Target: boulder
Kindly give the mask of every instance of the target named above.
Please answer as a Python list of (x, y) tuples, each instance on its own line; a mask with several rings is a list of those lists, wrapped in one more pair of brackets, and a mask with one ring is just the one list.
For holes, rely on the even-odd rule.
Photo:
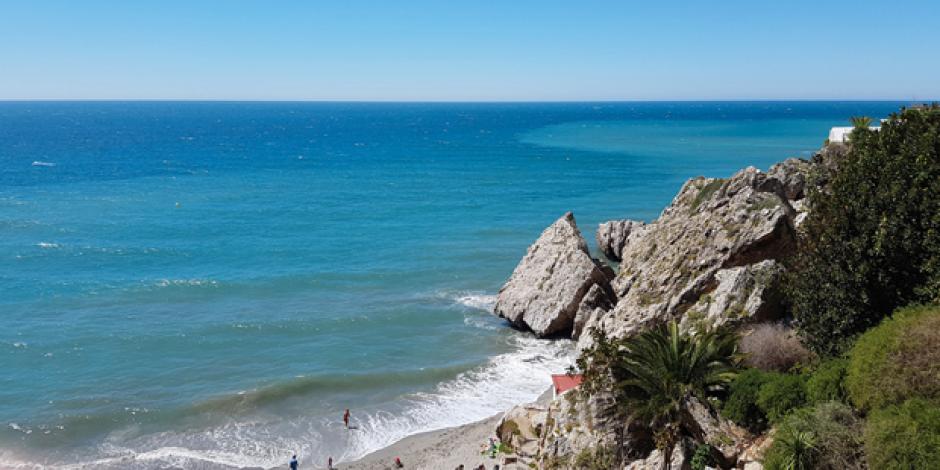
[(605, 296), (611, 305), (616, 301), (610, 283), (610, 269), (591, 257), (584, 239), (576, 224), (573, 214), (568, 212), (545, 230), (516, 267), (507, 283), (500, 289), (495, 307), (495, 313), (508, 320), (516, 327), (530, 330), (541, 337), (571, 334), (576, 316), (583, 300), (594, 285), (601, 291), (597, 295)]
[(610, 260), (619, 261), (622, 259), (621, 254), (631, 235), (640, 231), (646, 224), (643, 222), (626, 219), (605, 222), (599, 225), (598, 229), (595, 236), (598, 247), (603, 254)]

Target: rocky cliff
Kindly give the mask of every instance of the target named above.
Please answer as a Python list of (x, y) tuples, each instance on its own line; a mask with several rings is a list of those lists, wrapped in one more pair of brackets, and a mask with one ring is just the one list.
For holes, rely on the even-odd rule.
[(590, 342), (590, 335), (581, 334), (595, 327), (614, 337), (628, 336), (654, 323), (674, 318), (687, 327), (770, 320), (781, 313), (775, 285), (781, 271), (779, 260), (795, 246), (795, 229), (802, 219), (803, 201), (813, 162), (791, 158), (772, 167), (766, 174), (750, 166), (726, 179), (701, 177), (688, 180), (659, 218), (649, 224), (628, 220), (617, 220), (601, 224), (596, 235), (600, 249), (608, 256), (622, 260), (616, 277), (605, 265), (592, 258), (570, 212), (546, 229), (524, 257), (500, 292), (495, 312), (519, 327), (529, 329), (541, 336), (560, 335), (579, 338), (582, 346)]
[[(496, 310), (499, 315), (542, 336), (561, 335), (578, 339), (579, 348), (591, 345), (590, 330), (597, 329), (612, 337), (629, 337), (657, 323), (675, 319), (686, 329), (710, 328), (721, 325), (735, 326), (778, 319), (782, 313), (777, 285), (783, 270), (781, 260), (795, 248), (796, 232), (807, 210), (804, 200), (810, 185), (819, 184), (817, 168), (833, 163), (824, 154), (811, 160), (788, 159), (763, 172), (750, 166), (727, 178), (692, 178), (684, 184), (669, 206), (650, 224), (620, 218), (600, 225), (596, 234), (597, 246), (609, 259), (622, 261), (615, 277), (604, 264), (592, 258), (570, 212), (550, 226), (531, 247), (500, 292)], [(558, 468), (573, 468), (575, 457), (614, 442), (612, 400), (602, 397), (583, 397), (579, 400), (570, 398), (554, 400), (547, 408), (515, 410), (512, 420), (527, 423), (538, 422), (537, 449), (535, 436), (529, 436), (526, 454), (542, 463), (559, 462)], [(744, 455), (755, 437), (710, 412), (706, 406), (699, 406), (695, 419), (705, 440), (719, 450), (726, 467), (752, 462)], [(630, 468), (658, 468), (661, 457), (655, 453), (650, 430), (631, 427), (620, 451), (636, 459)], [(679, 449), (672, 457), (681, 466), (691, 449)]]

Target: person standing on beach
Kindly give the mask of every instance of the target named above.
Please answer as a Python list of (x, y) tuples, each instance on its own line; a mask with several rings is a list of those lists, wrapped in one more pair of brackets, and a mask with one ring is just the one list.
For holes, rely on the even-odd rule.
[(343, 416), (343, 420), (346, 428), (349, 429), (349, 425), (350, 411), (349, 409), (346, 409)]
[(331, 456), (328, 459), (328, 465), (327, 469), (330, 470), (334, 470), (333, 464), (333, 460)]
[(293, 455), (289, 463), (289, 466), (290, 470), (297, 470), (298, 468), (298, 462), (296, 454), (294, 455)]

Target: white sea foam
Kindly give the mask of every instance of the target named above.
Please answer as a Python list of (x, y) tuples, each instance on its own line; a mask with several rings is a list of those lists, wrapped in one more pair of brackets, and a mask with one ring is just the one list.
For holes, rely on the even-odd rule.
[(51, 162), (37, 161), (33, 161), (31, 166), (40, 167), (55, 167), (56, 163)]
[(492, 312), (495, 306), (497, 297), (496, 295), (484, 294), (469, 294), (460, 295), (454, 300), (458, 303), (467, 307)]
[(342, 460), (352, 460), (383, 447), (412, 434), (464, 424), (482, 419), (503, 411), (516, 404), (533, 401), (551, 385), (550, 374), (563, 372), (574, 361), (573, 343), (569, 341), (544, 341), (517, 333), (511, 340), (519, 348), (515, 351), (493, 357), (486, 365), (462, 374), (453, 380), (441, 384), (434, 392), (418, 394), (406, 398), (405, 413), (376, 414), (366, 418), (362, 428), (367, 432), (361, 434), (342, 455)]
[(356, 432), (346, 432), (336, 416), (300, 416), (293, 418), (264, 415), (240, 418), (211, 428), (159, 432), (136, 437), (138, 430), (113, 432), (98, 448), (94, 458), (70, 459), (69, 465), (56, 465), (62, 468), (124, 468), (129, 464), (138, 468), (271, 467), (284, 464), (290, 453), (296, 452), (307, 467), (322, 465), (330, 455), (338, 462), (354, 460), (413, 434), (474, 422), (504, 411), (515, 404), (533, 401), (550, 386), (550, 374), (562, 372), (572, 363), (574, 350), (572, 341), (544, 341), (519, 333), (505, 337), (514, 351), (495, 356), (482, 365), (440, 384), (429, 392), (410, 394), (390, 405), (366, 410), (354, 410), (352, 424), (358, 426)]
[(189, 286), (193, 287), (198, 286), (216, 286), (219, 282), (209, 279), (161, 279), (156, 282), (156, 286), (160, 287), (181, 286)]
[(37, 247), (45, 249), (53, 249), (58, 248), (61, 246), (59, 244), (47, 242), (40, 242), (36, 244)]

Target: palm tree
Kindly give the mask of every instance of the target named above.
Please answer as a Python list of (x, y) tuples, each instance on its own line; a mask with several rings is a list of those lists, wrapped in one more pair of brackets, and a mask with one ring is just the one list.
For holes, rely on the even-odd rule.
[(871, 126), (872, 120), (870, 117), (864, 116), (855, 116), (851, 118), (851, 122), (854, 128), (862, 128), (867, 129)]
[(727, 330), (716, 330), (693, 334), (681, 332), (676, 322), (672, 321), (620, 342), (619, 353), (611, 363), (611, 374), (614, 380), (614, 391), (619, 401), (633, 409), (633, 419), (642, 420), (655, 430), (656, 445), (663, 451), (663, 468), (668, 470), (674, 448), (683, 436), (699, 436), (700, 430), (690, 429), (695, 426), (689, 408), (693, 398), (707, 405), (709, 398), (721, 393), (735, 376), (737, 367), (736, 337)]

